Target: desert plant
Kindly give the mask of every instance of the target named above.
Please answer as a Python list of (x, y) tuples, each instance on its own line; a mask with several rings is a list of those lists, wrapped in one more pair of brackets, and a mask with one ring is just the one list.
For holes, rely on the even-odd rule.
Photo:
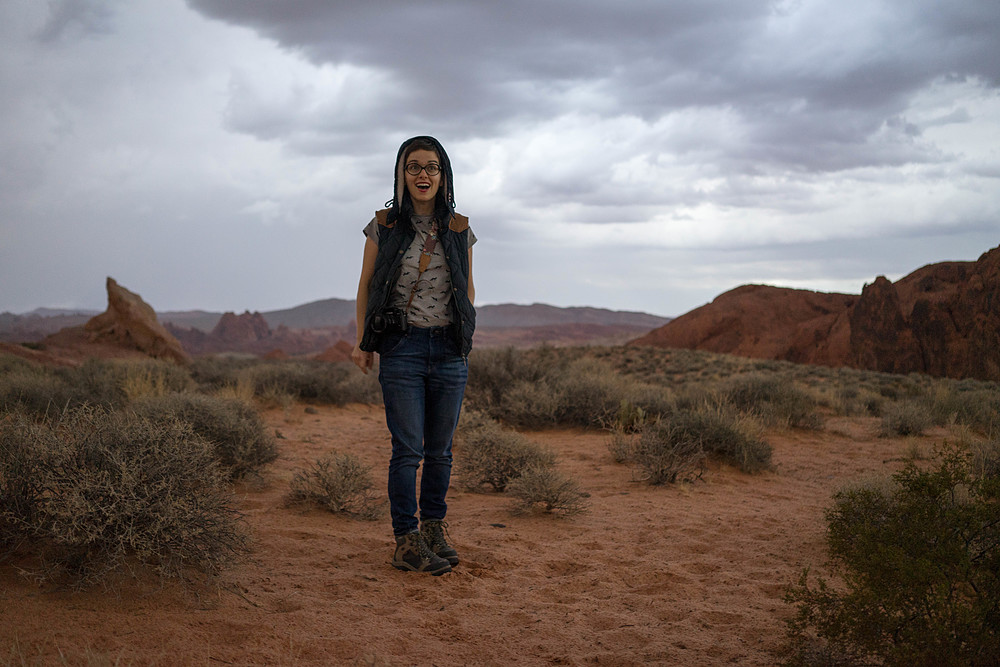
[(545, 513), (561, 516), (569, 516), (586, 512), (588, 508), (587, 494), (580, 490), (578, 483), (551, 467), (545, 467), (528, 469), (510, 483), (506, 491), (517, 500), (511, 508), (516, 515), (529, 512), (536, 508)]
[(883, 410), (879, 435), (883, 437), (919, 435), (932, 425), (932, 419), (929, 406), (921, 402), (908, 400), (889, 404)]
[(469, 489), (478, 489), (487, 485), (497, 492), (503, 492), (510, 483), (528, 470), (553, 466), (555, 458), (553, 453), (544, 449), (521, 434), (504, 429), (495, 423), (491, 422), (462, 434), (456, 458), (457, 472)]
[(638, 477), (651, 484), (657, 484), (693, 481), (702, 477), (705, 470), (706, 453), (701, 437), (696, 433), (679, 425), (675, 425), (669, 420), (662, 420), (644, 427), (637, 438), (629, 439), (619, 445), (619, 456), (634, 466), (639, 473)]
[(27, 366), (14, 368), (0, 376), (0, 414), (25, 412), (41, 417), (56, 417), (64, 410), (78, 403), (76, 393), (66, 381), (41, 366)]
[(989, 436), (1000, 435), (1000, 393), (994, 389), (977, 386), (966, 388), (957, 383), (950, 383), (946, 385), (942, 383), (934, 391), (931, 397), (930, 412), (934, 423), (940, 425), (951, 423), (966, 425)]
[[(111, 411), (100, 408), (83, 408), (67, 413), (54, 424), (37, 424), (22, 416), (0, 423), (0, 444), (2, 452), (0, 524), (9, 536), (6, 542), (43, 560), (41, 576), (52, 577), (66, 573), (77, 587), (104, 581), (115, 571), (129, 571), (136, 564), (151, 566), (163, 576), (180, 576), (192, 570), (212, 576), (243, 557), (249, 552), (249, 536), (241, 515), (232, 506), (232, 498), (209, 444), (181, 421), (148, 419), (129, 411)], [(30, 484), (18, 484), (15, 476), (29, 470), (34, 475)]]
[[(831, 556), (843, 575), (844, 589), (836, 589), (822, 579), (812, 586), (806, 572), (788, 594), (786, 600), (798, 606), (797, 616), (789, 623), (790, 644), (797, 656), (799, 647), (825, 645), (829, 655), (853, 656), (856, 660), (891, 665), (994, 665), (1000, 652), (1000, 479), (973, 475), (968, 454), (952, 449), (937, 453), (936, 465), (926, 470), (911, 462), (892, 478), (892, 483), (861, 485), (839, 491), (826, 515)], [(791, 662), (804, 664), (800, 656)]]
[(216, 456), (233, 479), (258, 474), (263, 466), (275, 460), (278, 454), (274, 438), (267, 430), (260, 416), (253, 406), (243, 401), (192, 393), (151, 396), (135, 401), (132, 405), (133, 409), (150, 419), (171, 421), (179, 420), (190, 424), (193, 431), (211, 443)]
[(755, 473), (771, 469), (772, 447), (761, 438), (759, 425), (752, 416), (733, 412), (731, 408), (707, 403), (694, 409), (678, 411), (669, 418), (670, 427), (679, 433), (676, 437), (699, 441), (706, 452), (713, 457), (735, 466), (744, 472)]
[(384, 513), (384, 506), (377, 503), (372, 491), (373, 483), (369, 469), (353, 454), (333, 452), (320, 458), (308, 468), (297, 472), (290, 483), (290, 491), (286, 498), (287, 503), (291, 505), (312, 504), (335, 513), (340, 513), (367, 520), (375, 520)]
[(723, 391), (724, 400), (739, 410), (754, 414), (767, 424), (782, 424), (793, 427), (817, 429), (822, 427), (822, 420), (816, 410), (815, 400), (784, 377), (776, 375), (765, 375), (758, 373), (750, 373), (745, 375), (737, 376), (728, 381)]

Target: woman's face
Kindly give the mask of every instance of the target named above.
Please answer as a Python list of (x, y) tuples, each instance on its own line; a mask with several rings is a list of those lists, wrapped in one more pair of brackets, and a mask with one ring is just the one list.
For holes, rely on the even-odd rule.
[[(435, 198), (441, 185), (442, 175), (440, 168), (440, 161), (435, 151), (419, 149), (408, 154), (404, 167), (405, 183), (414, 206), (415, 213), (425, 215), (433, 213)], [(437, 168), (437, 172), (432, 176), (428, 174), (426, 169), (422, 169), (415, 174), (411, 174), (410, 170), (417, 171), (413, 165), (424, 168), (434, 164)]]

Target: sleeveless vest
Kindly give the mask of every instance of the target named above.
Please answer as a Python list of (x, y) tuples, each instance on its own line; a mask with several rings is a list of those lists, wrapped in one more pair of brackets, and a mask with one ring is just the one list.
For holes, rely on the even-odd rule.
[[(387, 307), (399, 276), (402, 258), (414, 239), (416, 233), (410, 225), (400, 225), (388, 222), (388, 208), (375, 213), (379, 231), (378, 252), (369, 288), (363, 333), (360, 349), (367, 351), (377, 351), (381, 336), (372, 330), (372, 317)], [(468, 258), (468, 218), (454, 213), (447, 229), (439, 230), (438, 240), (444, 252), (452, 283), (451, 313), (452, 317), (451, 332), (461, 355), (466, 358), (471, 350), (476, 317), (475, 309), (468, 297), (469, 263)]]

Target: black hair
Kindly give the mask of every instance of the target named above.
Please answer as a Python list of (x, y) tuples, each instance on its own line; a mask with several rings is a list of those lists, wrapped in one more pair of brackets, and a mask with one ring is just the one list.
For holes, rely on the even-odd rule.
[(403, 142), (398, 151), (394, 170), (393, 191), (393, 198), (385, 203), (390, 210), (388, 218), (390, 223), (401, 222), (409, 224), (414, 211), (413, 204), (402, 174), (406, 158), (415, 150), (429, 150), (437, 154), (440, 163), (443, 180), (443, 187), (439, 188), (435, 198), (434, 219), (443, 226), (447, 226), (453, 216), (455, 207), (453, 178), (450, 160), (442, 145), (435, 138), (428, 136), (417, 136)]

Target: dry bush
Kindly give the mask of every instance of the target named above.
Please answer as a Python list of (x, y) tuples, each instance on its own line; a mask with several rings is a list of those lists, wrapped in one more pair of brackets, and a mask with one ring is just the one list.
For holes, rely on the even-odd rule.
[(916, 435), (920, 435), (932, 425), (933, 421), (929, 407), (926, 403), (910, 400), (888, 404), (883, 410), (879, 435), (885, 437)]
[(24, 412), (40, 417), (55, 417), (68, 407), (75, 405), (77, 401), (75, 393), (69, 384), (46, 368), (40, 366), (15, 367), (0, 376), (0, 414)]
[(965, 381), (945, 384), (943, 380), (933, 391), (930, 398), (933, 423), (940, 425), (955, 423), (968, 426), (990, 437), (1000, 435), (1000, 391), (986, 383), (977, 383)]
[(233, 499), (209, 443), (194, 433), (188, 424), (175, 420), (152, 420), (128, 411), (111, 411), (99, 408), (83, 408), (67, 413), (54, 424), (38, 424), (23, 416), (6, 418), (0, 425), (0, 521), (8, 548), (41, 560), (40, 576), (47, 579), (65, 575), (78, 587), (107, 581), (113, 572), (130, 572), (137, 565), (150, 566), (162, 576), (182, 576), (194, 571), (211, 576), (247, 556), (250, 539), (241, 514), (232, 507)]
[(671, 427), (678, 430), (681, 435), (677, 436), (699, 441), (706, 452), (711, 456), (735, 466), (744, 472), (753, 473), (771, 469), (772, 447), (762, 439), (760, 424), (751, 416), (741, 413), (735, 413), (729, 407), (707, 404), (696, 409), (677, 412), (670, 418), (669, 423)]
[(529, 468), (510, 483), (507, 490), (510, 495), (517, 499), (510, 509), (516, 514), (522, 514), (537, 509), (545, 513), (560, 516), (570, 516), (588, 511), (587, 494), (580, 490), (578, 483), (562, 474), (552, 467)]
[(487, 485), (497, 492), (503, 492), (510, 483), (530, 469), (550, 467), (554, 464), (554, 454), (516, 432), (505, 430), (493, 421), (462, 433), (456, 459), (457, 472), (468, 488), (475, 490)]
[(215, 393), (228, 388), (229, 395), (238, 386), (240, 395), (252, 394), (253, 398), (269, 406), (286, 407), (295, 400), (336, 405), (351, 403), (379, 404), (382, 400), (376, 373), (360, 374), (352, 364), (294, 360), (283, 361), (212, 357), (195, 360), (191, 367), (192, 376), (204, 390)]
[(375, 520), (384, 513), (384, 505), (378, 503), (372, 493), (373, 483), (369, 469), (354, 454), (333, 452), (319, 459), (307, 469), (298, 471), (290, 482), (290, 491), (286, 498), (288, 505), (315, 505), (334, 513), (339, 513), (366, 520)]
[(637, 438), (633, 437), (623, 441), (619, 453), (623, 461), (628, 462), (638, 471), (637, 478), (654, 485), (679, 482), (690, 482), (701, 478), (705, 470), (706, 452), (700, 436), (688, 429), (675, 425), (669, 420), (662, 420), (644, 427)]
[(779, 424), (801, 428), (818, 429), (822, 427), (822, 420), (816, 409), (816, 401), (805, 392), (795, 386), (789, 377), (777, 375), (768, 375), (755, 372), (738, 376), (727, 381), (723, 390), (724, 400), (738, 410), (751, 413), (769, 425)]
[(278, 454), (274, 438), (267, 430), (259, 414), (251, 404), (235, 399), (229, 399), (190, 393), (147, 397), (134, 402), (132, 406), (137, 412), (153, 420), (182, 421), (190, 424), (193, 431), (211, 443), (216, 456), (233, 479), (258, 474), (262, 467), (275, 460)]

